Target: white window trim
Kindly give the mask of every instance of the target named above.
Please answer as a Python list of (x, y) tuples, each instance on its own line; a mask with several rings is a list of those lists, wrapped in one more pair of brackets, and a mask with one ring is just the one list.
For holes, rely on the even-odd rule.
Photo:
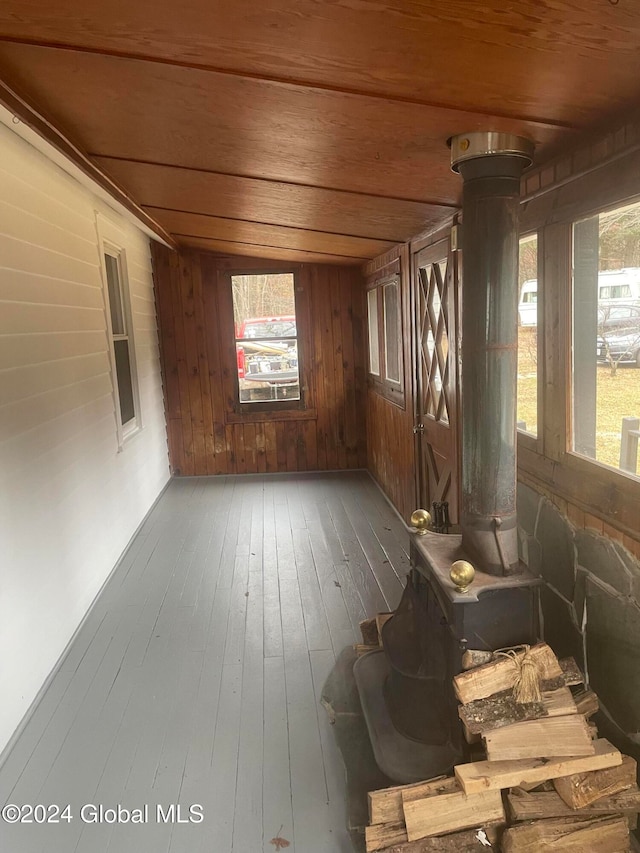
[[(101, 277), (111, 373), (112, 395), (116, 425), (118, 452), (122, 451), (125, 444), (143, 428), (140, 402), (138, 370), (133, 319), (131, 305), (131, 294), (126, 251), (122, 234), (115, 224), (99, 213), (96, 213), (96, 226), (98, 241), (100, 273)], [(134, 417), (123, 426), (121, 419), (120, 403), (114, 343), (115, 337), (128, 340), (134, 411)], [(112, 327), (107, 274), (105, 259), (106, 254), (117, 258), (120, 277), (122, 308), (127, 332), (127, 336), (114, 336)]]

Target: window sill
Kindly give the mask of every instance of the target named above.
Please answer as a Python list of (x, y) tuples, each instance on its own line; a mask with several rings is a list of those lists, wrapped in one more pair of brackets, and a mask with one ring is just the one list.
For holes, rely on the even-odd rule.
[(313, 408), (305, 409), (298, 409), (280, 410), (271, 408), (263, 411), (231, 412), (225, 412), (225, 423), (230, 424), (259, 423), (269, 422), (288, 421), (317, 420), (317, 409)]
[(380, 381), (375, 380), (370, 377), (368, 381), (368, 390), (383, 398), (402, 410), (406, 410), (406, 402), (403, 388), (388, 385)]
[(563, 454), (561, 460), (554, 460), (520, 445), (518, 456), (518, 469), (530, 479), (586, 512), (595, 516), (633, 538), (637, 538), (637, 520), (640, 516), (640, 480), (636, 477), (569, 452)]
[(541, 443), (538, 435), (518, 428), (517, 431), (517, 443), (518, 447), (526, 448), (534, 452), (541, 453)]
[(119, 437), (118, 446), (118, 453), (121, 453), (143, 430), (143, 426), (136, 424), (128, 428), (125, 428)]

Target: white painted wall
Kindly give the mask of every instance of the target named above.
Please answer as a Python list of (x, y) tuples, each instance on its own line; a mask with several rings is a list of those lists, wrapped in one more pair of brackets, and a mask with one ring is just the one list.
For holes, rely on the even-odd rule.
[[(0, 696), (0, 751), (10, 738), (131, 537), (169, 478), (169, 472), (149, 242), (141, 231), (7, 128), (0, 124)], [(95, 213), (110, 219), (127, 254), (143, 429), (118, 448)]]

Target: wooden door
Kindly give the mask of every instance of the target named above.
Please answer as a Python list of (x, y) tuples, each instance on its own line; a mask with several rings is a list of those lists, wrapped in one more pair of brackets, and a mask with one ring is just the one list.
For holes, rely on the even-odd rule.
[(417, 466), (419, 505), (431, 511), (433, 501), (448, 501), (450, 521), (456, 525), (459, 520), (459, 426), (457, 421), (459, 410), (458, 274), (457, 253), (452, 251), (448, 237), (414, 254), (416, 358), (417, 362), (416, 405)]

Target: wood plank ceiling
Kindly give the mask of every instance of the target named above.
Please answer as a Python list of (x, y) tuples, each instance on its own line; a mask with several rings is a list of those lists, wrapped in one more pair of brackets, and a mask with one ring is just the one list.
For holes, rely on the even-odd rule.
[(3, 0), (0, 9), (0, 100), (18, 113), (16, 94), (87, 157), (87, 162), (115, 181), (177, 244), (208, 247), (215, 251), (296, 260), (360, 263), (446, 219), (460, 203), (461, 179), (450, 172), (446, 139), (453, 134), (479, 129), (506, 130), (532, 137), (541, 163), (581, 132), (589, 131), (635, 105), (640, 94), (640, 4), (614, 0), (526, 0), (480, 4), (472, 0), (232, 0), (184, 0), (180, 3), (163, 0)]

